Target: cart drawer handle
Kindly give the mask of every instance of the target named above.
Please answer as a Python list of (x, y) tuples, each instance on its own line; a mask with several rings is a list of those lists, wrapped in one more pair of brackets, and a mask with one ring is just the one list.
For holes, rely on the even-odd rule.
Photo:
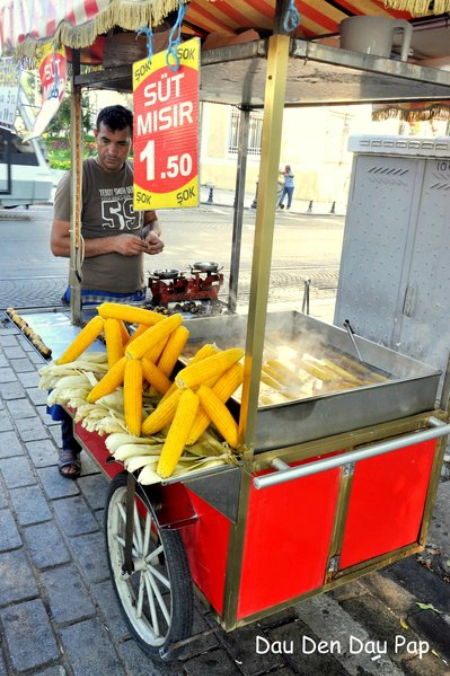
[(336, 456), (297, 467), (292, 468), (278, 457), (273, 460), (271, 466), (277, 471), (271, 474), (254, 478), (253, 483), (256, 489), (260, 489), (283, 483), (331, 469), (347, 465), (351, 463), (400, 449), (413, 443), (418, 443), (445, 436), (450, 434), (450, 424), (446, 424), (434, 416), (427, 420), (433, 428), (402, 436), (390, 441), (376, 443), (340, 456)]

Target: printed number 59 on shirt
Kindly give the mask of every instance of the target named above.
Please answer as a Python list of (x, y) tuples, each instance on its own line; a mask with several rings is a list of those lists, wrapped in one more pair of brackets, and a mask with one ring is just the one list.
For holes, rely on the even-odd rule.
[(151, 63), (146, 59), (133, 64), (134, 132), (133, 137), (134, 159), (134, 209), (139, 210), (198, 206), (199, 201), (198, 186), (198, 118), (200, 41), (196, 38), (177, 46), (177, 53), (181, 68), (173, 71), (167, 67), (165, 51), (153, 56)]

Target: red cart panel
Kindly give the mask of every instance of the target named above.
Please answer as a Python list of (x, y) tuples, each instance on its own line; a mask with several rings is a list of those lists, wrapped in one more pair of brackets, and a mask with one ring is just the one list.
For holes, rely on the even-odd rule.
[(431, 440), (356, 463), (339, 567), (342, 569), (395, 550), (418, 541), (436, 446), (436, 440)]
[(240, 619), (281, 603), (321, 586), (324, 582), (337, 501), (341, 471), (335, 469), (261, 490), (251, 487), (237, 618)]

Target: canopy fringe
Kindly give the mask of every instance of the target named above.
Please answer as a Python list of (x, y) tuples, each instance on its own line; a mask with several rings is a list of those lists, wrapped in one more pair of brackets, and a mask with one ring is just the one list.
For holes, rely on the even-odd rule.
[(430, 13), (431, 12), (436, 15), (442, 14), (450, 11), (450, 0), (382, 0), (387, 8), (396, 10), (409, 12), (412, 16), (422, 16)]
[(16, 58), (34, 58), (36, 49), (38, 45), (49, 41), (76, 49), (90, 46), (94, 43), (97, 36), (106, 33), (115, 26), (128, 30), (135, 30), (143, 25), (158, 26), (170, 12), (174, 11), (178, 8), (179, 0), (144, 0), (140, 2), (130, 2), (126, 0), (112, 0), (111, 4), (102, 12), (97, 15), (90, 21), (76, 27), (65, 21), (61, 22), (53, 36), (37, 41), (31, 37), (27, 37), (16, 49)]

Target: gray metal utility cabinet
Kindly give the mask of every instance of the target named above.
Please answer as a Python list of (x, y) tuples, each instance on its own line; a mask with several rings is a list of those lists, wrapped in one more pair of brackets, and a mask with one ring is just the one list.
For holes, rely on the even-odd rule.
[(450, 349), (450, 137), (432, 139), (398, 136), (359, 136), (350, 138), (349, 147), (354, 153), (353, 166), (335, 311), (335, 324), (341, 327), (345, 319), (349, 319), (356, 334), (413, 357), (445, 372)]

